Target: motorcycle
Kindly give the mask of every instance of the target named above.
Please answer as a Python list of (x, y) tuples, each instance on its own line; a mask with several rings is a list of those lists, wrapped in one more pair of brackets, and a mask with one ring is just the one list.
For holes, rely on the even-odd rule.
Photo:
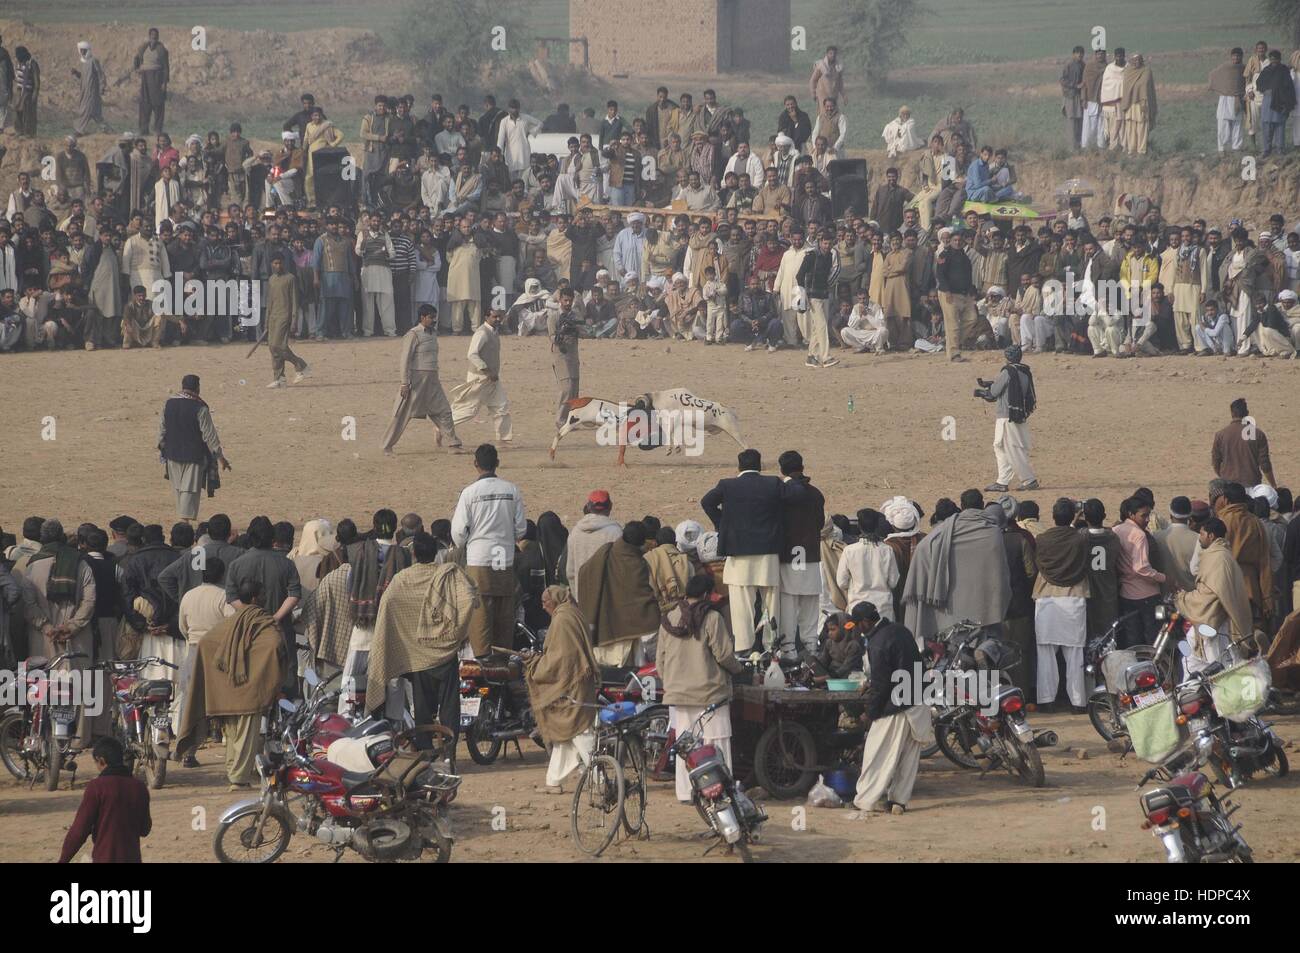
[[(333, 722), (326, 709), (339, 698), (339, 691), (324, 691), (312, 672), (307, 681), (314, 690), (304, 702), (280, 701), (269, 723), (281, 728), (279, 735), (269, 731), (265, 751), (256, 758), (262, 782), (261, 796), (234, 804), (222, 814), (214, 839), (214, 853), (222, 863), (272, 863), (284, 854), (295, 831), (309, 834), (334, 850), (336, 863), (349, 848), (371, 862), (415, 861), (430, 849), (439, 863), (449, 862), (453, 842), (445, 815), (462, 779), (440, 769), (437, 763), (454, 745), (454, 734), (441, 725), (416, 726), (391, 734), (368, 725), (330, 741), (323, 757), (313, 756), (326, 739), (316, 737), (318, 724)], [(416, 750), (413, 743), (421, 734), (433, 737), (432, 749)]]
[[(982, 626), (971, 623), (960, 623), (948, 630), (941, 670), (945, 676), (945, 690), (949, 686), (958, 694), (938, 707), (935, 719), (935, 737), (939, 748), (953, 763), (966, 768), (981, 768), (981, 776), (1001, 767), (1031, 786), (1040, 787), (1045, 784), (1045, 772), (1038, 749), (1039, 744), (1055, 742), (1049, 737), (1038, 738), (1026, 719), (1024, 694), (1021, 689), (1007, 682), (1003, 673), (1018, 662), (1018, 651), (1013, 644), (985, 637)], [(999, 683), (986, 703), (970, 692), (970, 678), (982, 669), (999, 671)]]
[(505, 743), (533, 735), (535, 725), (523, 680), (523, 662), (521, 652), (540, 652), (541, 639), (525, 625), (517, 622), (516, 639), (524, 644), (519, 650), (493, 647), (497, 654), (483, 659), (462, 659), (459, 668), (461, 705), (460, 723), (471, 759), (477, 764), (485, 766), (495, 763)]
[(176, 670), (178, 666), (157, 657), (148, 657), (129, 660), (107, 661), (95, 667), (107, 672), (111, 679), (113, 692), (112, 713), (113, 733), (123, 745), (127, 764), (133, 771), (142, 766), (150, 788), (161, 789), (165, 783), (171, 743), (173, 739), (170, 707), (174, 697), (174, 683), (167, 679), (141, 680), (140, 673), (147, 665), (155, 664)]
[(701, 736), (705, 719), (714, 711), (729, 704), (729, 700), (723, 700), (706, 707), (690, 730), (679, 735), (671, 746), (672, 754), (685, 759), (692, 790), (692, 803), (717, 839), (705, 853), (723, 845), (740, 856), (743, 863), (752, 863), (751, 845), (759, 840), (762, 825), (768, 818), (764, 811), (746, 795), (741, 785), (735, 780), (722, 755), (716, 747), (704, 741)]
[(67, 770), (73, 775), (69, 785), (75, 785), (76, 763), (73, 748), (79, 705), (57, 703), (72, 695), (70, 673), (53, 670), (61, 663), (87, 657), (85, 653), (65, 653), (52, 659), (36, 656), (26, 660), (23, 687), (26, 704), (0, 717), (0, 758), (13, 776), (34, 786), (37, 777), (43, 777), (47, 791), (56, 791), (61, 770)]
[(1241, 834), (1241, 824), (1234, 825), (1230, 819), (1238, 807), (1218, 798), (1209, 779), (1201, 772), (1192, 772), (1174, 777), (1167, 785), (1141, 794), (1140, 801), (1146, 819), (1141, 827), (1150, 830), (1163, 845), (1168, 863), (1252, 863), (1252, 853)]

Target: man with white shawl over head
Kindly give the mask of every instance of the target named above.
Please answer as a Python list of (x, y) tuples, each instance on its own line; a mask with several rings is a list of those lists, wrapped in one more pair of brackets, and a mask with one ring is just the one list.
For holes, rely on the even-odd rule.
[(542, 606), (552, 619), (541, 653), (525, 660), (525, 679), (535, 721), (541, 737), (551, 748), (545, 783), (547, 793), (562, 793), (561, 783), (589, 758), (595, 742), (594, 728), (596, 695), (600, 680), (600, 670), (593, 653), (586, 622), (566, 586), (553, 585), (542, 592)]
[(91, 52), (91, 44), (87, 41), (81, 41), (77, 43), (78, 61), (71, 73), (77, 84), (77, 98), (76, 117), (74, 121), (74, 133), (78, 136), (83, 136), (88, 132), (93, 124), (104, 126), (103, 109), (103, 96), (107, 87), (106, 75), (99, 61)]

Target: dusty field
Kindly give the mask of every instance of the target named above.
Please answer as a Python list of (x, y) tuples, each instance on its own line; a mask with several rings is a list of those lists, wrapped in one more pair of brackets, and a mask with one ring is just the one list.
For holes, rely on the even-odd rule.
[[(1061, 745), (1042, 751), (1047, 777), (1045, 788), (1029, 789), (1003, 774), (984, 777), (955, 767), (940, 755), (922, 763), (911, 810), (904, 817), (863, 815), (851, 808), (801, 810), (802, 802), (763, 801), (770, 818), (754, 856), (759, 862), (952, 861), (1159, 862), (1164, 855), (1152, 836), (1140, 828), (1142, 816), (1134, 786), (1146, 766), (1108, 753), (1085, 717), (1031, 716), (1032, 724), (1057, 730)], [(565, 862), (587, 859), (572, 843), (569, 818), (570, 797), (536, 792), (545, 771), (545, 754), (531, 746), (521, 763), (516, 756), (481, 769), (460, 754), (464, 782), (450, 816), (456, 841), (452, 862), (523, 860)], [(153, 794), (154, 832), (142, 843), (145, 862), (213, 862), (212, 835), (221, 811), (245, 795), (227, 793), (219, 748), (200, 752), (200, 769), (173, 768), (167, 787)], [(80, 788), (49, 793), (17, 785), (7, 775), (0, 779), (0, 862), (55, 859), (80, 798)], [(700, 859), (707, 844), (694, 837), (702, 828), (693, 808), (676, 803), (671, 784), (652, 784), (648, 801), (649, 841), (616, 841), (600, 861), (691, 861)], [(1295, 802), (1297, 783), (1293, 776), (1252, 785), (1233, 798), (1242, 805), (1236, 817), (1259, 862), (1300, 861), (1300, 832), (1284, 821)], [(299, 835), (283, 859), (292, 862), (329, 862), (333, 852)], [(1278, 722), (1283, 736), (1296, 737), (1300, 721), (1293, 717)], [(504, 809), (505, 830), (493, 830), (493, 811)], [(717, 850), (705, 860), (716, 863), (737, 862)], [(1084, 760), (1076, 754), (1081, 746), (1089, 752)], [(361, 862), (351, 851), (344, 862)]]
[[(3, 361), (6, 401), (0, 420), (0, 526), (15, 527), (29, 513), (101, 523), (124, 511), (143, 521), (173, 521), (171, 496), (153, 448), (160, 405), (185, 372), (198, 372), (234, 469), (202, 513), (229, 512), (239, 526), (258, 513), (299, 523), (316, 516), (366, 518), (379, 505), (432, 518), (449, 515), (459, 490), (473, 475), (470, 458), (433, 450), (431, 424), (414, 424), (390, 460), (378, 448), (396, 390), (393, 341), (301, 345), (316, 374), (304, 385), (268, 392), (269, 358), (264, 349), (245, 361), (246, 346), (10, 356)], [(679, 384), (737, 409), (746, 440), (763, 451), (770, 467), (781, 450), (798, 447), (833, 511), (851, 512), (903, 491), (931, 509), (936, 498), (987, 483), (993, 477), (991, 407), (969, 396), (976, 376), (992, 377), (999, 362), (989, 353), (956, 367), (936, 358), (847, 356), (836, 369), (803, 368), (801, 352), (747, 353), (735, 346), (583, 341), (583, 393), (614, 398)], [(1246, 396), (1272, 441), (1277, 476), (1294, 485), (1300, 454), (1290, 425), (1300, 409), (1299, 363), (1245, 359), (1137, 359), (1122, 362), (1047, 356), (1031, 360), (1039, 385), (1034, 458), (1045, 488), (1034, 496), (1046, 509), (1057, 496), (1100, 495), (1113, 513), (1133, 487), (1150, 485), (1162, 508), (1175, 493), (1205, 494), (1210, 440), (1233, 397)], [(1144, 770), (1107, 752), (1084, 718), (1034, 717), (1061, 734), (1061, 747), (1044, 752), (1050, 787), (1029, 792), (1006, 777), (978, 780), (938, 759), (924, 764), (911, 816), (851, 820), (848, 812), (812, 811), (805, 831), (791, 830), (791, 804), (774, 804), (763, 859), (836, 860), (952, 859), (1157, 860), (1160, 854), (1144, 831), (1132, 786)], [(702, 457), (673, 459), (631, 449), (625, 471), (591, 433), (570, 436), (553, 464), (547, 458), (556, 394), (543, 338), (506, 341), (503, 376), (513, 400), (517, 446), (503, 453), (502, 475), (520, 483), (531, 516), (552, 508), (570, 525), (590, 488), (609, 488), (617, 517), (701, 518), (697, 499), (718, 479), (733, 474), (736, 446), (726, 437), (707, 439)], [(521, 766), (514, 759), (485, 770), (469, 766), (454, 816), (458, 860), (573, 859), (566, 800), (538, 794), (544, 755), (533, 748)], [(216, 752), (206, 751), (197, 772), (175, 768), (175, 784), (160, 792), (146, 858), (208, 860), (214, 813), (238, 798), (226, 792)], [(72, 816), (79, 793), (31, 791), (0, 778), (0, 861), (52, 857)], [(1254, 786), (1241, 796), (1246, 833), (1260, 860), (1300, 859), (1300, 833), (1284, 821), (1297, 783), (1290, 779)], [(611, 859), (690, 859), (699, 855), (694, 812), (673, 803), (670, 788), (658, 787), (651, 798), (652, 841), (616, 847)], [(443, 383), (463, 379), (467, 338), (443, 338)], [(492, 438), (489, 424), (473, 423), (461, 429), (467, 445)], [(491, 831), (490, 807), (505, 807), (509, 831)], [(294, 847), (291, 859), (330, 859), (326, 851)], [(357, 440), (341, 440), (344, 416), (356, 417)], [(207, 810), (207, 831), (191, 829), (196, 806)], [(1300, 734), (1295, 717), (1279, 722), (1284, 737)], [(955, 441), (942, 440), (945, 416), (955, 418)], [(1105, 830), (1091, 827), (1097, 805), (1107, 809)], [(41, 439), (46, 416), (54, 417), (54, 440)], [(1078, 745), (1092, 750), (1086, 761), (1065, 753)]]
[[(30, 513), (59, 517), (68, 525), (129, 513), (141, 521), (173, 522), (172, 498), (155, 453), (157, 414), (185, 372), (199, 373), (233, 470), (201, 513), (228, 512), (239, 526), (258, 513), (299, 523), (317, 517), (366, 519), (381, 505), (433, 518), (449, 516), (461, 488), (474, 476), (470, 458), (434, 450), (432, 424), (413, 423), (390, 460), (378, 448), (396, 393), (396, 341), (377, 340), (296, 345), (315, 373), (305, 384), (269, 392), (270, 360), (265, 347), (246, 360), (247, 345), (141, 351), (26, 353), (4, 358), (5, 404), (0, 419), (0, 527), (15, 528)], [(746, 353), (739, 346), (707, 347), (697, 343), (583, 341), (582, 393), (614, 399), (679, 385), (736, 409), (746, 441), (763, 452), (769, 468), (783, 449), (798, 448), (833, 511), (849, 513), (903, 492), (931, 510), (936, 499), (992, 480), (993, 407), (971, 396), (976, 376), (993, 377), (1001, 355), (974, 352), (966, 365), (914, 354), (881, 357), (845, 355), (837, 368), (806, 369), (801, 352)], [(1139, 484), (1152, 487), (1161, 508), (1177, 493), (1203, 496), (1210, 476), (1209, 447), (1233, 397), (1246, 397), (1271, 441), (1277, 478), (1294, 486), (1300, 466), (1300, 447), (1290, 426), (1300, 410), (1300, 362), (1244, 358), (1099, 360), (1051, 355), (1032, 358), (1041, 405), (1032, 422), (1035, 461), (1044, 489), (1034, 495), (1046, 510), (1057, 496), (1103, 498), (1111, 512)], [(593, 433), (568, 436), (553, 463), (547, 457), (557, 394), (544, 337), (504, 341), (503, 378), (514, 403), (515, 446), (503, 452), (502, 475), (521, 485), (530, 517), (551, 508), (571, 525), (591, 488), (609, 488), (619, 517), (703, 518), (697, 501), (719, 478), (734, 474), (737, 445), (726, 436), (707, 438), (701, 456), (668, 458), (661, 452), (629, 451), (627, 469), (616, 468), (614, 449), (597, 446)], [(441, 361), (444, 387), (463, 380), (468, 337), (443, 337)], [(489, 424), (472, 422), (461, 429), (468, 446), (493, 438)], [(356, 440), (344, 440), (345, 417), (355, 417)]]

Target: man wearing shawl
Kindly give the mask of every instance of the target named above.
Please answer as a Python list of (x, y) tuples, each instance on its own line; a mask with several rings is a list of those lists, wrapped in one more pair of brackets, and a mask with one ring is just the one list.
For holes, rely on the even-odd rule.
[(1121, 111), (1124, 118), (1124, 130), (1123, 137), (1127, 154), (1147, 154), (1148, 136), (1156, 121), (1157, 109), (1155, 83), (1150, 67), (1146, 66), (1142, 54), (1135, 54), (1131, 65), (1125, 70), (1121, 103)]
[[(84, 658), (64, 660), (56, 670), (60, 672), (82, 672), (83, 685), (89, 687), (91, 673), (89, 667), (95, 659), (93, 622), (97, 591), (92, 568), (77, 548), (69, 544), (62, 524), (57, 519), (47, 519), (41, 524), (39, 536), (40, 549), (30, 557), (21, 573), (27, 580), (22, 587), (29, 635), (40, 632), (42, 638), (40, 650), (30, 645), (29, 655), (43, 655), (50, 660), (63, 653), (84, 654)], [(78, 707), (74, 742), (78, 748), (91, 743), (92, 718), (83, 704)]]
[(856, 786), (854, 804), (859, 810), (880, 813), (904, 814), (914, 786), (922, 749), (933, 736), (930, 711), (927, 707), (896, 698), (895, 688), (903, 680), (911, 680), (922, 665), (918, 642), (907, 628), (881, 618), (873, 603), (863, 602), (854, 607), (852, 615), (856, 630), (865, 634), (869, 680), (864, 698), (869, 724), (863, 754), (862, 770)]
[(133, 68), (140, 78), (141, 83), (139, 95), (139, 124), (142, 134), (148, 135), (151, 121), (154, 120), (154, 132), (161, 133), (163, 128), (170, 71), (168, 50), (159, 42), (159, 31), (155, 28), (149, 28), (147, 42), (141, 46), (134, 56)]
[(302, 143), (303, 148), (306, 152), (304, 187), (308, 206), (314, 209), (317, 205), (315, 186), (314, 156), (320, 149), (335, 149), (343, 144), (344, 137), (341, 131), (326, 118), (321, 108), (317, 106), (311, 110), (310, 119), (304, 129)]
[(551, 584), (542, 593), (542, 606), (552, 619), (541, 653), (525, 660), (525, 681), (537, 729), (551, 750), (545, 781), (547, 793), (561, 793), (561, 782), (588, 759), (594, 745), (594, 708), (600, 680), (599, 669), (588, 634), (588, 626), (578, 607), (571, 599), (567, 587)]
[[(367, 677), (366, 706), (369, 713), (384, 709), (387, 717), (395, 719), (403, 717), (409, 691), (412, 716), (416, 725), (432, 724), (434, 719), (454, 733), (459, 731), (459, 651), (468, 639), (471, 613), (478, 605), (478, 594), (466, 571), (455, 563), (435, 563), (439, 547), (433, 536), (421, 531), (413, 536), (411, 550), (415, 563), (395, 574), (379, 606), (371, 646)], [(430, 738), (417, 738), (416, 748), (430, 746)]]
[(964, 119), (964, 110), (960, 108), (955, 108), (948, 114), (947, 118), (938, 123), (931, 134), (931, 139), (936, 135), (943, 137), (945, 149), (950, 154), (954, 152), (956, 139), (960, 138), (967, 146), (973, 154), (977, 144), (975, 131), (970, 123)]
[(892, 591), (894, 619), (904, 618), (902, 595), (914, 553), (924, 537), (919, 527), (919, 516), (915, 504), (904, 496), (898, 495), (882, 503), (880, 512), (885, 518), (891, 531), (886, 536), (884, 541), (893, 551), (899, 574), (899, 578)]
[(844, 93), (844, 81), (842, 71), (842, 65), (838, 60), (838, 51), (836, 46), (828, 46), (825, 55), (815, 63), (809, 81), (810, 94), (815, 103), (822, 103), (828, 97), (843, 101)]
[(1105, 129), (1102, 118), (1100, 95), (1103, 76), (1107, 66), (1107, 57), (1105, 49), (1095, 50), (1093, 59), (1085, 65), (1082, 76), (1080, 93), (1083, 112), (1081, 139), (1081, 147), (1086, 148), (1095, 145), (1099, 150), (1106, 147)]
[(1091, 593), (1089, 581), (1089, 536), (1074, 525), (1076, 511), (1072, 499), (1058, 499), (1052, 509), (1054, 526), (1035, 537), (1038, 577), (1033, 589), (1035, 603), (1034, 626), (1037, 649), (1037, 672), (1036, 697), (1038, 705), (1046, 709), (1054, 703), (1059, 683), (1058, 652), (1064, 656), (1066, 669), (1066, 690), (1072, 706), (1077, 710), (1082, 709), (1086, 702), (1084, 679), (1084, 648), (1087, 637), (1087, 601)]
[(1062, 113), (1066, 120), (1067, 134), (1072, 149), (1080, 149), (1082, 142), (1083, 122), (1084, 112), (1082, 94), (1084, 82), (1084, 47), (1077, 46), (1072, 50), (1071, 59), (1064, 65), (1059, 81), (1063, 99), (1062, 106)]
[(592, 634), (593, 654), (602, 665), (619, 666), (630, 664), (639, 640), (656, 634), (660, 624), (660, 612), (655, 591), (651, 584), (649, 568), (644, 558), (645, 528), (640, 522), (632, 522), (624, 526), (621, 537), (598, 548), (582, 566), (578, 574), (580, 596), (579, 609)]
[(1114, 51), (1114, 61), (1105, 67), (1101, 80), (1099, 94), (1105, 136), (1109, 150), (1120, 150), (1124, 145), (1124, 116), (1123, 107), (1124, 81), (1126, 70), (1126, 54), (1124, 48), (1120, 47)]
[(1000, 505), (984, 509), (982, 495), (976, 490), (968, 490), (962, 494), (963, 509), (940, 523), (916, 548), (903, 591), (905, 624), (920, 645), (943, 629), (959, 621), (968, 619), (989, 626), (1001, 625), (1011, 598), (1009, 575), (1002, 538), (1002, 526), (1006, 516)]
[(74, 123), (74, 133), (79, 137), (89, 132), (92, 124), (103, 125), (102, 99), (107, 87), (106, 75), (98, 59), (92, 55), (90, 43), (86, 41), (80, 41), (77, 45), (79, 61), (70, 74), (77, 83), (77, 93), (76, 116)]
[(908, 106), (904, 105), (899, 110), (896, 118), (890, 121), (883, 129), (882, 136), (886, 144), (887, 156), (892, 159), (904, 153), (922, 148), (924, 144), (915, 130), (915, 121)]
[(687, 583), (693, 574), (693, 566), (690, 556), (678, 548), (676, 531), (671, 527), (662, 527), (656, 535), (657, 545), (644, 555), (649, 571), (650, 579), (661, 613), (666, 613), (685, 597)]
[[(397, 516), (391, 509), (379, 509), (373, 516), (371, 538), (350, 544), (346, 549), (347, 562), (350, 570), (347, 575), (350, 627), (342, 667), (342, 683), (344, 699), (351, 700), (351, 696), (367, 683), (367, 675), (375, 623), (382, 597), (396, 574), (411, 564), (412, 557), (409, 550), (396, 544)], [(337, 647), (331, 644), (327, 655), (324, 636), (332, 634), (324, 629), (316, 654), (332, 662), (337, 658)], [(344, 613), (335, 610), (332, 601), (319, 607), (335, 616), (335, 628)], [(334, 593), (332, 585), (325, 595)]]
[[(417, 324), (403, 335), (399, 360), (399, 393), (393, 409), (393, 415), (382, 442), (384, 455), (390, 455), (411, 419), (426, 418), (434, 423), (436, 430), (436, 445), (441, 446), (445, 437), (452, 450), (460, 449), (462, 443), (455, 430), (452, 409), (438, 379), (438, 360), (437, 309), (431, 305), (420, 305)], [(479, 340), (477, 330), (474, 340)]]
[(1260, 73), (1268, 64), (1268, 43), (1262, 40), (1255, 43), (1253, 55), (1248, 59), (1244, 68), (1244, 76), (1246, 103), (1246, 133), (1251, 137), (1253, 149), (1258, 146), (1258, 136), (1261, 130), (1260, 111), (1261, 111), (1262, 95), (1257, 88), (1257, 80)]
[(200, 493), (206, 485), (210, 496), (220, 484), (216, 468), (232, 469), (225, 456), (207, 404), (199, 396), (200, 378), (196, 375), (187, 375), (182, 379), (180, 392), (168, 399), (159, 418), (157, 446), (175, 495), (178, 515), (187, 521), (197, 521)]
[(183, 757), (196, 749), (203, 739), (199, 731), (208, 718), (220, 718), (226, 749), (226, 771), (231, 791), (249, 787), (257, 781), (255, 758), (261, 746), (260, 717), (276, 700), (289, 665), (276, 621), (262, 605), (263, 595), (258, 583), (249, 579), (238, 592), (239, 612), (212, 627), (199, 641), (176, 746), (176, 756)]
[[(306, 636), (318, 669), (323, 669), (322, 674), (332, 674), (343, 669), (347, 662), (353, 627), (350, 580), (351, 568), (346, 562), (322, 576), (315, 590), (309, 592), (304, 600), (302, 617)], [(344, 700), (340, 699), (340, 710), (345, 707)]]
[[(1218, 660), (1229, 643), (1242, 644), (1247, 655), (1254, 649), (1251, 643), (1254, 631), (1250, 598), (1245, 578), (1225, 539), (1227, 528), (1221, 519), (1211, 518), (1200, 527), (1198, 561), (1195, 587), (1192, 591), (1175, 593), (1175, 607), (1194, 625), (1187, 637), (1193, 653), (1185, 662), (1190, 673)], [(1213, 639), (1202, 636), (1195, 627), (1201, 624), (1210, 625), (1219, 635)]]
[(1245, 105), (1245, 81), (1242, 62), (1243, 52), (1240, 47), (1231, 49), (1229, 61), (1217, 67), (1209, 74), (1209, 88), (1217, 96), (1216, 117), (1218, 150), (1221, 154), (1229, 148), (1239, 152), (1243, 146), (1243, 129), (1242, 124)]
[(1274, 151), (1281, 153), (1286, 151), (1285, 126), (1297, 103), (1296, 92), (1290, 69), (1281, 62), (1281, 53), (1275, 49), (1268, 52), (1267, 64), (1260, 72), (1255, 82), (1256, 91), (1260, 98), (1260, 120), (1264, 137), (1263, 157)]
[[(1215, 514), (1225, 524), (1227, 543), (1244, 576), (1255, 619), (1260, 620), (1268, 619), (1271, 614), (1273, 584), (1269, 541), (1258, 518), (1248, 509), (1246, 489), (1240, 484), (1233, 482), (1224, 487), (1224, 494), (1214, 502)], [(1239, 640), (1246, 637), (1238, 632), (1235, 637)]]

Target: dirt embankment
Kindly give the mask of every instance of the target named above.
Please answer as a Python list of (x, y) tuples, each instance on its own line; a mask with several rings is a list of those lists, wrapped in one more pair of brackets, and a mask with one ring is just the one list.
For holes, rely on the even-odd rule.
[[(351, 140), (375, 90), (408, 90), (423, 98), (422, 82), (372, 31), (336, 28), (287, 34), (264, 31), (234, 31), (206, 25), (206, 50), (195, 50), (183, 30), (164, 31), (172, 62), (169, 109), (173, 139), (215, 128), (224, 136), (228, 121), (268, 115), (288, 117), (298, 108), (298, 93), (312, 91)], [(1200, 217), (1221, 225), (1236, 217), (1258, 227), (1274, 212), (1292, 205), (1300, 194), (1300, 158), (1259, 160), (1252, 169), (1243, 169), (1241, 156), (1190, 155), (1161, 159), (1123, 158), (1111, 152), (1059, 159), (1045, 155), (1013, 154), (1022, 189), (1040, 205), (1053, 205), (1052, 192), (1068, 179), (1083, 178), (1096, 190), (1096, 197), (1085, 201), (1085, 212), (1093, 219), (1113, 210), (1115, 197), (1123, 192), (1148, 195), (1161, 205), (1167, 220), (1180, 221)], [(132, 60), (145, 34), (138, 25), (40, 25), (0, 20), (0, 32), (9, 48), (24, 44), (34, 50), (43, 67), (42, 139), (20, 144), (10, 132), (0, 142), (10, 149), (0, 167), (0, 191), (12, 190), (18, 171), (39, 169), (40, 158), (60, 148), (75, 101), (75, 88), (68, 74), (77, 60), (76, 41), (88, 37), (109, 78), (105, 115), (113, 131), (135, 128), (138, 81), (132, 73)], [(741, 91), (753, 94), (755, 83), (770, 87), (774, 101), (790, 89), (790, 78), (717, 78), (722, 97)], [(882, 151), (856, 152), (868, 158), (873, 182), (882, 181), (885, 168), (894, 163), (903, 167), (905, 185), (914, 177), (915, 156), (890, 161)], [(93, 163), (112, 145), (113, 136), (90, 136), (82, 146)], [(962, 66), (910, 70), (916, 74), (938, 71), (948, 75)], [(618, 92), (631, 100), (643, 84)]]

